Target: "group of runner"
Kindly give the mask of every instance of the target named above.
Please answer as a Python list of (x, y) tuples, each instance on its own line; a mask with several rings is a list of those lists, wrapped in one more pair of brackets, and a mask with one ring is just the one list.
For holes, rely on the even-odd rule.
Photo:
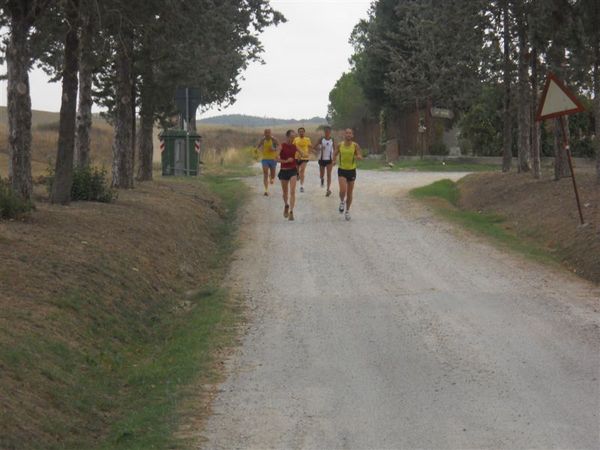
[(330, 127), (325, 127), (323, 136), (313, 145), (310, 138), (305, 135), (305, 130), (302, 126), (297, 133), (293, 130), (287, 130), (286, 135), (286, 141), (280, 144), (269, 129), (264, 129), (264, 134), (257, 146), (257, 150), (262, 153), (264, 196), (269, 196), (269, 185), (274, 183), (278, 162), (280, 166), (278, 177), (281, 183), (284, 206), (283, 216), (289, 220), (294, 221), (294, 209), (296, 201), (296, 187), (299, 179), (300, 185), (300, 192), (304, 193), (305, 172), (312, 152), (318, 156), (319, 171), (321, 187), (326, 187), (326, 197), (332, 196), (331, 183), (333, 166), (338, 164), (339, 197), (340, 201), (338, 211), (344, 215), (346, 220), (351, 220), (350, 209), (352, 203), (354, 186), (356, 178), (356, 161), (362, 159), (361, 147), (353, 140), (353, 131), (349, 129), (344, 130), (344, 138), (342, 142), (336, 145)]

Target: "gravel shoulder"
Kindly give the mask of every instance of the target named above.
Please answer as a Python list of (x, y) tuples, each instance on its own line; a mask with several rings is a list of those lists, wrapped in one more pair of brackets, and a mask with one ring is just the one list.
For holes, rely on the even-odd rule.
[(270, 198), (262, 197), (260, 177), (250, 180), (255, 192), (245, 211), (241, 231), (242, 244), (232, 267), (229, 283), (247, 302), (250, 320), (240, 348), (226, 361), (228, 377), (219, 388), (200, 446), (215, 449), (250, 448), (450, 448), (600, 448), (599, 422), (600, 400), (600, 288), (569, 274), (506, 253), (434, 217), (430, 211), (405, 196), (409, 189), (443, 178), (459, 179), (463, 174), (359, 172), (352, 222), (345, 222), (336, 210), (338, 197), (325, 198), (313, 163), (308, 169), (307, 193), (298, 195), (295, 223), (284, 221), (278, 185)]

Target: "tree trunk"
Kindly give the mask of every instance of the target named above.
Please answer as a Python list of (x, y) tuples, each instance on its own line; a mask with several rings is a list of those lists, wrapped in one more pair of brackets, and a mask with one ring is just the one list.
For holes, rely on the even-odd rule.
[(139, 153), (137, 179), (139, 181), (148, 181), (152, 180), (153, 174), (153, 154), (154, 150), (153, 145), (154, 117), (152, 113), (145, 113), (142, 105), (141, 118), (141, 123), (139, 137)]
[[(137, 100), (136, 93), (136, 87), (135, 83), (136, 77), (134, 71), (135, 66), (133, 60), (131, 64), (132, 69), (132, 73), (131, 77), (132, 81), (131, 86), (131, 105), (132, 127), (131, 134), (132, 138), (131, 143), (131, 150), (132, 172), (132, 176), (135, 172), (135, 157), (136, 153), (137, 131), (137, 121), (136, 106)], [(133, 57), (133, 48), (131, 54)]]
[[(553, 124), (554, 128), (553, 132), (555, 153), (554, 174), (554, 180), (557, 181), (562, 178), (569, 177), (571, 174), (569, 169), (567, 155), (564, 146), (564, 140), (560, 123), (560, 119), (554, 119)], [(568, 116), (564, 116), (564, 128), (567, 135), (567, 142), (569, 142), (569, 123)]]
[(534, 46), (531, 53), (531, 96), (532, 100), (531, 117), (531, 121), (532, 125), (531, 130), (532, 165), (534, 178), (539, 179), (541, 178), (541, 148), (540, 150), (541, 132), (540, 123), (535, 120), (536, 111), (538, 102), (538, 57), (537, 50)]
[(529, 75), (528, 71), (529, 65), (529, 46), (527, 40), (527, 34), (525, 24), (520, 12), (517, 23), (519, 46), (519, 64), (518, 73), (519, 79), (518, 94), (518, 134), (519, 132), (518, 159), (519, 163), (518, 168), (518, 172), (529, 172), (531, 168), (531, 103), (531, 94), (529, 90)]
[(596, 179), (598, 184), (600, 184), (600, 43), (597, 43), (595, 50), (595, 58), (593, 71), (594, 101), (594, 105), (595, 135), (594, 144), (596, 156)]
[(426, 130), (424, 134), (425, 141), (424, 146), (424, 150), (428, 155), (431, 154), (431, 146), (433, 141), (434, 131), (433, 122), (431, 114), (432, 107), (433, 105), (432, 101), (429, 96), (426, 101), (425, 124)]
[(68, 204), (71, 199), (71, 191), (73, 179), (73, 158), (75, 138), (78, 80), (79, 35), (78, 30), (79, 0), (68, 0), (66, 5), (68, 22), (70, 26), (65, 38), (64, 57), (64, 67), (62, 77), (62, 100), (60, 114), (58, 144), (54, 181), (52, 186), (51, 201), (55, 203)]
[(87, 167), (90, 163), (90, 146), (91, 140), (90, 136), (92, 124), (92, 107), (93, 103), (92, 96), (93, 58), (93, 37), (96, 31), (96, 22), (91, 13), (81, 11), (85, 14), (82, 18), (82, 29), (80, 45), (79, 76), (79, 93), (77, 117), (76, 123), (75, 164), (79, 167)]
[(133, 188), (133, 159), (132, 146), (133, 138), (132, 134), (133, 128), (132, 88), (133, 82), (132, 74), (133, 38), (131, 30), (125, 30), (117, 37), (116, 60), (116, 94), (117, 102), (115, 108), (115, 135), (113, 145), (112, 187), (126, 189)]
[(30, 26), (25, 17), (13, 16), (10, 25), (10, 35), (6, 50), (7, 72), (7, 97), (9, 136), (8, 140), (9, 162), (9, 176), (13, 191), (25, 199), (30, 200), (32, 193), (31, 155), (31, 123), (32, 117), (28, 70), (30, 66), (30, 58), (27, 41)]
[(503, 5), (503, 43), (504, 57), (503, 78), (504, 88), (503, 111), (503, 157), (502, 172), (510, 172), (512, 161), (512, 121), (510, 109), (511, 81), (510, 54), (510, 31), (509, 4), (508, 0), (504, 0)]
[(153, 91), (152, 87), (154, 86), (152, 67), (146, 67), (142, 76), (140, 117), (141, 121), (139, 139), (137, 181), (147, 181), (152, 180), (153, 146), (154, 112)]

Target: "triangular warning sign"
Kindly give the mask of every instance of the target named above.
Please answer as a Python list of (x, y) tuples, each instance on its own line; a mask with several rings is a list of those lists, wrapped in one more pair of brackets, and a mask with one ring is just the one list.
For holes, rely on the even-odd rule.
[(537, 121), (548, 119), (584, 111), (585, 109), (576, 97), (554, 74), (550, 73), (548, 76), (536, 117)]

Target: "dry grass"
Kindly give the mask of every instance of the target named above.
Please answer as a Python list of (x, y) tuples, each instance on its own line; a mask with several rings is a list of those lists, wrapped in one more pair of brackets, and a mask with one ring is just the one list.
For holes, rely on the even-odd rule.
[(209, 166), (224, 165), (246, 166), (252, 163), (255, 154), (253, 147), (237, 148), (232, 147), (223, 150), (219, 150), (214, 148), (210, 148), (204, 151), (202, 159), (205, 164)]
[[(32, 134), (32, 173), (34, 177), (46, 174), (48, 167), (53, 166), (56, 157), (58, 134), (58, 123), (52, 123), (50, 124), (40, 124), (33, 127)], [(110, 167), (112, 156), (112, 146), (113, 132), (112, 128), (104, 122), (99, 121), (92, 127), (91, 138), (91, 155), (93, 164), (99, 166)], [(0, 176), (6, 177), (8, 173), (8, 153), (7, 149), (8, 135), (8, 130), (6, 124), (0, 124)]]
[(459, 182), (460, 194), (459, 206), (470, 211), (498, 214), (506, 218), (505, 226), (507, 230), (548, 250), (572, 270), (582, 276), (596, 282), (600, 282), (600, 186), (596, 184), (594, 174), (586, 170), (580, 170), (577, 176), (583, 208), (584, 216), (589, 225), (583, 227), (579, 227), (579, 219), (571, 179), (563, 179), (557, 182), (548, 177), (539, 181), (535, 180), (528, 174), (517, 174), (487, 173), (471, 175)]
[[(118, 202), (111, 204), (79, 202), (65, 208), (38, 201), (37, 210), (27, 221), (0, 222), (0, 286), (0, 411), (0, 448), (90, 448), (90, 442), (102, 442), (126, 406), (122, 401), (134, 394), (136, 403), (151, 388), (144, 379), (161, 380), (164, 375), (151, 364), (166, 339), (162, 334), (172, 318), (187, 312), (191, 301), (183, 301), (185, 292), (214, 282), (221, 263), (215, 260), (226, 225), (224, 208), (218, 197), (198, 182), (163, 181), (141, 184), (134, 190), (121, 192)], [(139, 424), (117, 432), (116, 438), (133, 433), (142, 438), (153, 433), (137, 434), (147, 423), (148, 408), (139, 407)], [(168, 429), (164, 407), (155, 409), (159, 423)], [(140, 372), (137, 365), (150, 364), (149, 372)], [(167, 369), (173, 365), (167, 352), (164, 362)], [(42, 196), (42, 186), (37, 186), (38, 199)], [(168, 383), (164, 388), (173, 395)], [(157, 396), (159, 406), (165, 400)], [(185, 349), (191, 349), (186, 340)]]

